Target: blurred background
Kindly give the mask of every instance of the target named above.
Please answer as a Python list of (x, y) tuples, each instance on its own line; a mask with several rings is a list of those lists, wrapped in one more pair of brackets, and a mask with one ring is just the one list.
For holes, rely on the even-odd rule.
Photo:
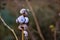
[[(44, 40), (54, 40), (55, 38), (54, 37), (55, 35), (54, 34), (55, 32), (54, 31), (56, 30), (56, 40), (60, 40), (60, 0), (28, 0), (30, 3), (34, 11), (38, 21), (40, 28), (44, 38), (46, 39)], [(16, 24), (16, 18), (20, 15), (19, 10), (20, 12), (20, 9), (24, 8), (28, 8), (29, 10), (29, 8), (25, 0), (0, 0), (0, 13), (5, 22), (13, 29), (14, 29), (15, 32), (19, 40), (21, 40), (21, 33), (19, 29), (18, 28), (18, 24)], [(6, 27), (4, 25), (0, 19), (0, 40), (15, 40), (15, 38), (11, 31)], [(27, 38), (29, 38), (29, 40), (31, 40), (31, 36), (32, 34), (32, 37), (36, 40), (42, 40), (40, 36), (39, 38), (39, 36), (36, 26), (33, 16), (31, 12), (29, 12), (29, 16), (30, 22), (29, 21), (30, 29), (29, 27), (31, 34), (28, 35), (31, 35)]]

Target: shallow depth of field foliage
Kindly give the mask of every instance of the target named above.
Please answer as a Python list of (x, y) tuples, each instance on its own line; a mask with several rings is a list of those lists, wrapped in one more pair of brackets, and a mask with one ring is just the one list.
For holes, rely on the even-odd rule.
[[(57, 18), (56, 16), (59, 11), (60, 13), (60, 1), (58, 0), (29, 0), (29, 2), (30, 2), (33, 9), (36, 15), (38, 21), (41, 28), (42, 33), (45, 39), (46, 40), (54, 40), (53, 32), (51, 32), (51, 29), (49, 27), (51, 24), (55, 26)], [(4, 0), (0, 0), (1, 4), (0, 2), (0, 13), (5, 22), (13, 29), (14, 29), (14, 30), (17, 35), (19, 40), (20, 39), (21, 40), (21, 32), (18, 28), (18, 24), (16, 24), (16, 18), (20, 15), (19, 10), (20, 12), (20, 9), (24, 7), (24, 8), (28, 8), (27, 4), (26, 4), (25, 0), (9, 0), (11, 1)], [(1, 20), (0, 21), (0, 40), (15, 40), (15, 38), (11, 31), (7, 28), (5, 27)], [(38, 31), (37, 31), (35, 23), (32, 15), (30, 11), (29, 13), (29, 17), (30, 21), (29, 23), (31, 28), (30, 32), (31, 31), (33, 35), (36, 40), (41, 40), (41, 39), (38, 34)], [(59, 37), (60, 34), (57, 34), (57, 40), (60, 40), (60, 35)], [(31, 40), (30, 37), (28, 38)], [(35, 33), (35, 31), (36, 31), (36, 32)]]

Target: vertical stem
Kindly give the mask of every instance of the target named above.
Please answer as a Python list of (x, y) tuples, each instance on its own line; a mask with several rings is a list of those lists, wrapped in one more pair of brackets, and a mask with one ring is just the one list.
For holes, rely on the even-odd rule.
[(24, 30), (22, 28), (22, 40), (24, 40)]
[(27, 0), (26, 1), (26, 2), (32, 13), (34, 20), (36, 24), (37, 29), (40, 37), (41, 37), (42, 40), (45, 40), (40, 28), (39, 24), (34, 11), (33, 10), (32, 6), (31, 6), (29, 1)]

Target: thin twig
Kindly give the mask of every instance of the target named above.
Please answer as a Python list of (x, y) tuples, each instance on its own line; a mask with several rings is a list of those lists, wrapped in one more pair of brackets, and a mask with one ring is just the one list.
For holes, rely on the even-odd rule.
[(26, 0), (26, 2), (31, 11), (36, 24), (39, 35), (40, 36), (42, 40), (45, 40), (42, 34), (41, 30), (39, 26), (38, 21), (36, 17), (35, 13), (32, 8), (28, 0)]
[(22, 28), (22, 40), (24, 40), (24, 30)]
[(14, 35), (16, 39), (17, 40), (18, 40), (17, 36), (13, 29), (8, 26), (5, 22), (1, 16), (0, 17), (0, 18), (3, 23)]

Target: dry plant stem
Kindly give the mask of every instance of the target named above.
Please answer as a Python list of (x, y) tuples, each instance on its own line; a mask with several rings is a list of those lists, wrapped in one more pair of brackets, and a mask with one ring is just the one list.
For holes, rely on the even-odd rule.
[(42, 34), (41, 30), (39, 26), (38, 21), (32, 8), (29, 1), (27, 0), (26, 1), (26, 2), (31, 11), (36, 24), (39, 35), (40, 36), (42, 40), (45, 40)]
[(3, 23), (13, 34), (16, 39), (17, 40), (18, 40), (17, 36), (13, 29), (8, 26), (5, 22), (1, 16), (0, 17), (0, 18)]
[(24, 40), (24, 30), (22, 28), (22, 40)]

